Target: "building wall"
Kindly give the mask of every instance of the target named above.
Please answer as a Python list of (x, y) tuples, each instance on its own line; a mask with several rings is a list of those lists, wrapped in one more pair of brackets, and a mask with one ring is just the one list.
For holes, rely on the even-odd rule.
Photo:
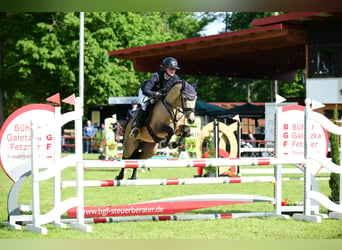
[(306, 82), (306, 97), (317, 101), (324, 104), (336, 104), (334, 103), (341, 104), (342, 102), (342, 78), (309, 78)]

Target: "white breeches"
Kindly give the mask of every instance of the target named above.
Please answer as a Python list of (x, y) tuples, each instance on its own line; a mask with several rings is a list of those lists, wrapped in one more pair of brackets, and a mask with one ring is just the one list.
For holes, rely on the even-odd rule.
[(148, 103), (147, 100), (148, 102), (148, 97), (143, 94), (141, 88), (139, 90), (138, 100), (139, 98), (139, 103), (141, 106), (142, 110), (146, 111), (146, 108)]

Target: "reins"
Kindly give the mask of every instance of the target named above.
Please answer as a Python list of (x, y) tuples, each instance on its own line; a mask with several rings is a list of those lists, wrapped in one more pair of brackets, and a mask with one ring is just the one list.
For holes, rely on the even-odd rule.
[[(183, 118), (183, 117), (187, 111), (194, 111), (194, 109), (192, 108), (184, 108), (184, 101), (183, 92), (185, 88), (185, 82), (184, 80), (180, 83), (182, 83), (182, 87), (180, 91), (180, 95), (181, 105), (180, 107), (176, 106), (174, 106), (166, 101), (166, 96), (168, 95), (163, 96), (163, 99), (161, 100), (164, 106), (170, 115), (175, 127), (176, 123)], [(183, 114), (177, 119), (177, 117), (179, 113)], [(176, 85), (175, 83), (170, 89)], [(173, 111), (175, 108), (175, 112)], [(179, 84), (178, 82), (177, 84)]]
[[(191, 100), (192, 96), (190, 94), (184, 93), (186, 83), (183, 79), (182, 82), (177, 82), (174, 84), (166, 91), (164, 93), (159, 99), (169, 114), (173, 123), (173, 130), (175, 129), (178, 122), (184, 117), (185, 113), (189, 111), (193, 111), (194, 113), (194, 108), (186, 108), (184, 107), (184, 103), (185, 103), (183, 94), (184, 94), (190, 97)], [(166, 98), (169, 93), (169, 91), (177, 84), (182, 84), (182, 88), (180, 90), (180, 96), (179, 96), (181, 104), (180, 107), (174, 105), (166, 101)], [(147, 121), (146, 126), (150, 134), (154, 140), (155, 142), (159, 143), (163, 138), (158, 137), (150, 126), (148, 122)], [(181, 114), (180, 116), (178, 115)]]

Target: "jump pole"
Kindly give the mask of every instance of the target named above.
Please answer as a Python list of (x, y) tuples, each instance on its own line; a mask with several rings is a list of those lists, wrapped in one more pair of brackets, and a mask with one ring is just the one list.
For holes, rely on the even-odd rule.
[[(87, 180), (83, 182), (85, 187), (108, 187), (131, 186), (147, 186), (180, 185), (206, 184), (223, 184), (246, 183), (257, 183), (266, 182), (275, 183), (275, 177), (271, 176), (260, 176), (256, 177), (232, 177), (210, 178), (183, 178), (161, 179), (151, 179), (129, 180)], [(76, 187), (76, 181), (62, 181), (61, 189), (64, 189), (74, 187)], [(281, 181), (304, 181), (304, 177), (295, 178), (287, 177), (283, 177)], [(315, 180), (329, 180), (329, 177), (316, 177)]]
[(176, 168), (193, 167), (230, 166), (234, 166), (238, 165), (243, 166), (251, 166), (274, 165), (282, 165), (287, 164), (291, 165), (298, 164), (304, 164), (305, 160), (304, 157), (301, 163), (297, 160), (287, 159), (279, 159), (272, 157), (268, 158), (213, 158), (191, 159), (159, 159), (137, 160), (83, 160), (85, 168)]
[[(253, 217), (269, 217), (274, 216), (274, 213), (266, 212), (253, 212), (249, 213), (237, 213), (215, 214), (206, 214), (172, 215), (168, 215), (136, 216), (129, 216), (111, 217), (89, 218), (85, 218), (85, 223), (89, 224), (104, 223), (132, 222), (145, 221), (182, 221), (201, 220), (205, 220), (228, 219), (233, 219)], [(76, 219), (68, 218), (70, 219), (62, 219), (62, 223), (68, 223), (76, 221)]]
[[(98, 187), (131, 186), (148, 186), (171, 185), (181, 185), (204, 184), (221, 184), (244, 183), (248, 183), (267, 182), (274, 183), (276, 179), (272, 176), (260, 176), (258, 177), (231, 177), (209, 178), (181, 178), (159, 179), (150, 179), (128, 180), (85, 180), (83, 183), (85, 187)], [(62, 181), (62, 189), (70, 187), (75, 187), (77, 186), (75, 181)]]

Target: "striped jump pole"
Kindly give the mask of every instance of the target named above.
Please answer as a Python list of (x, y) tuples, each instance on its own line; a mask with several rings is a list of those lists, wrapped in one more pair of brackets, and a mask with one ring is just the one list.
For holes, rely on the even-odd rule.
[[(305, 181), (305, 178), (303, 177), (297, 177), (299, 178), (291, 177), (284, 177), (283, 176), (282, 181)], [(315, 177), (315, 180), (320, 181), (325, 181), (330, 180), (330, 177)]]
[[(85, 187), (104, 187), (127, 186), (147, 186), (180, 185), (185, 185), (208, 184), (223, 184), (246, 183), (261, 183), (266, 182), (275, 183), (275, 177), (271, 176), (258, 176), (256, 177), (231, 177), (209, 178), (181, 178), (159, 179), (151, 179), (129, 180), (85, 180), (83, 183)], [(76, 187), (76, 181), (62, 181), (62, 189), (73, 187)], [(304, 181), (304, 178), (283, 177), (281, 181)], [(329, 177), (316, 177), (315, 180), (329, 180)]]
[[(194, 195), (170, 198), (155, 200), (139, 203), (125, 205), (109, 206), (104, 206), (84, 207), (84, 218), (95, 217), (106, 217), (129, 216), (156, 215), (167, 215), (200, 209), (219, 206), (248, 203), (265, 202), (273, 203), (275, 198), (271, 197), (239, 194), (207, 194), (205, 195)], [(68, 218), (76, 218), (77, 214), (77, 210), (76, 207), (68, 210)]]
[[(83, 183), (85, 187), (102, 187), (125, 186), (147, 186), (170, 185), (181, 185), (204, 184), (218, 184), (241, 183), (245, 183), (268, 182), (275, 183), (275, 177), (271, 176), (260, 176), (258, 177), (231, 177), (209, 178), (181, 178), (159, 179), (149, 179), (127, 180), (85, 180)], [(70, 187), (76, 187), (76, 181), (62, 181), (62, 189)]]
[[(147, 221), (180, 221), (201, 220), (205, 220), (228, 219), (233, 219), (253, 217), (267, 217), (276, 216), (275, 213), (267, 212), (252, 212), (248, 213), (237, 213), (215, 214), (193, 214), (185, 215), (166, 215), (160, 216), (156, 215), (148, 216), (129, 216), (111, 217), (89, 218), (85, 218), (85, 223), (89, 224), (104, 223), (132, 222)], [(62, 219), (62, 223), (71, 223), (76, 222), (76, 219), (68, 218), (70, 219)]]
[(136, 160), (85, 160), (84, 163), (85, 168), (151, 168), (161, 168), (166, 167), (173, 168), (196, 167), (208, 167), (215, 166), (213, 167), (232, 166), (249, 166), (272, 165), (297, 164), (304, 163), (304, 157), (302, 162), (298, 162), (298, 158), (294, 160), (289, 157), (291, 159), (278, 159), (273, 157), (267, 158), (254, 158), (212, 158), (190, 159), (158, 159)]

